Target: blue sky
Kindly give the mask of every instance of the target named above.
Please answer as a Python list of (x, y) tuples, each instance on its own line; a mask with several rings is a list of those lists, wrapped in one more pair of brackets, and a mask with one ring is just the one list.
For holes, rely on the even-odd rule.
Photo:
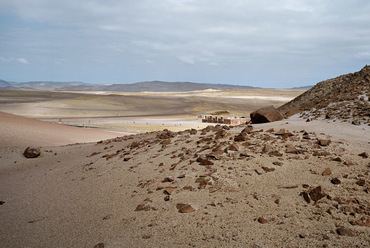
[(30, 81), (79, 81), (95, 83), (128, 83), (153, 80), (233, 84), (280, 88), (309, 85), (337, 76), (359, 70), (370, 62), (370, 1), (366, 0), (261, 0), (257, 1), (245, 0), (109, 0), (102, 1), (95, 0), (0, 0), (0, 79), (19, 82)]

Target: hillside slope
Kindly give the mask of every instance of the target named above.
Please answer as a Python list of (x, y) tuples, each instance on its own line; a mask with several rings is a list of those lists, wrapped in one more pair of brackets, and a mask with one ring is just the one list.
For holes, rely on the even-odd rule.
[(327, 119), (338, 119), (346, 121), (351, 121), (355, 124), (365, 124), (369, 123), (370, 109), (370, 104), (369, 100), (370, 92), (370, 66), (365, 66), (361, 71), (344, 75), (318, 83), (316, 86), (289, 102), (278, 108), (278, 110), (286, 116), (290, 116), (303, 111), (309, 111), (305, 116), (312, 115), (310, 116), (316, 118), (323, 116)]

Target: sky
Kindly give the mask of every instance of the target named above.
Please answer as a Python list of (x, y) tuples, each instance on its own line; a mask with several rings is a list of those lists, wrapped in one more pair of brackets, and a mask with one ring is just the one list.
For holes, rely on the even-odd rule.
[(129, 83), (153, 80), (245, 85), (272, 88), (284, 88), (313, 85), (320, 81), (357, 71), (370, 63), (370, 0), (189, 0), (24, 0), (0, 0), (0, 79), (17, 82), (36, 81), (79, 81), (91, 83)]

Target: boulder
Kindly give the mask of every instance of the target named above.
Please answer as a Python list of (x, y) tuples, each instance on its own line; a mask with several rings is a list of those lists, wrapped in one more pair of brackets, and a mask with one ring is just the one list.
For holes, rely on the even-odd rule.
[(39, 148), (35, 147), (30, 147), (26, 148), (26, 149), (23, 154), (26, 158), (35, 158), (40, 156), (41, 152)]
[(252, 123), (256, 124), (257, 123), (264, 123), (278, 121), (284, 119), (283, 115), (277, 110), (272, 106), (267, 107), (263, 108), (262, 108), (255, 111), (250, 114), (251, 119)]

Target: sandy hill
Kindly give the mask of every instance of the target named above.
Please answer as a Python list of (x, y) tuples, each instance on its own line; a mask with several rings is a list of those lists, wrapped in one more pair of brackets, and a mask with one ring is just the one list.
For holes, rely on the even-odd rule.
[(370, 149), (368, 128), (364, 133), (363, 128), (345, 123), (332, 124), (321, 121), (308, 122), (298, 118), (285, 121), (249, 126), (230, 127), (226, 126), (210, 126), (202, 130), (188, 130), (181, 132), (165, 131), (122, 137), (95, 143), (41, 148), (41, 156), (30, 160), (22, 156), (24, 148), (0, 148), (0, 217), (2, 221), (0, 228), (0, 245), (7, 247), (164, 247), (370, 247), (369, 157), (367, 153)]
[(344, 75), (318, 83), (316, 86), (289, 102), (280, 107), (278, 110), (287, 116), (304, 111), (308, 111), (310, 112), (305, 114), (307, 118), (310, 116), (316, 118), (322, 116), (327, 119), (338, 119), (350, 122), (354, 124), (370, 124), (369, 120), (370, 114), (370, 104), (369, 100), (370, 94), (370, 66), (365, 66), (361, 71)]
[(74, 143), (92, 142), (124, 135), (124, 134), (84, 128), (79, 128), (66, 126), (53, 123), (45, 122), (34, 119), (19, 116), (7, 113), (0, 112), (0, 148), (38, 146), (49, 146), (66, 145)]

